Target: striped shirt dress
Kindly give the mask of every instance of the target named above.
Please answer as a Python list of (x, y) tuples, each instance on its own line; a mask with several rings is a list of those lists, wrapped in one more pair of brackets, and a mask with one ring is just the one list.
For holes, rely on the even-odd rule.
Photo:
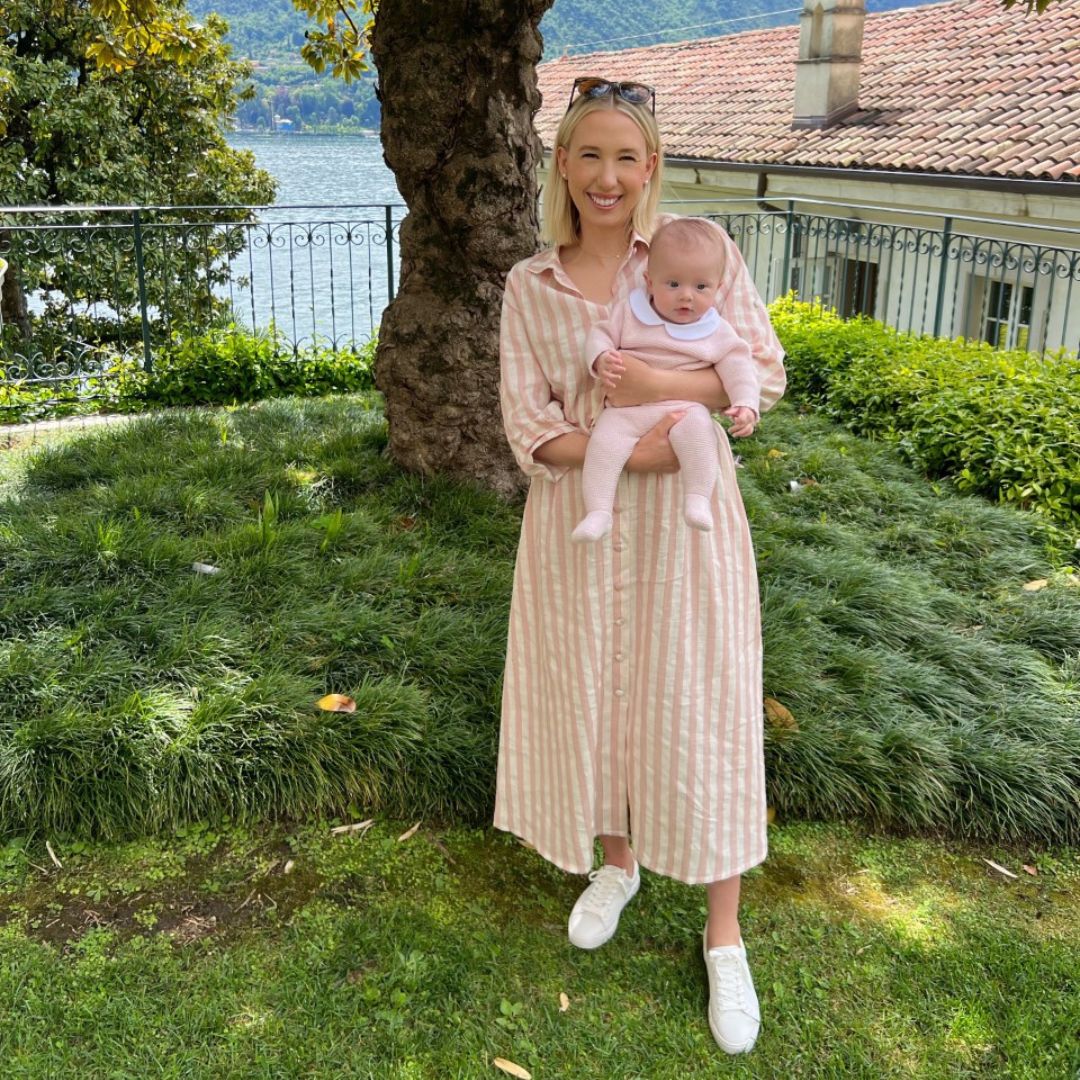
[[(584, 298), (563, 269), (556, 249), (549, 249), (516, 264), (507, 277), (501, 321), (501, 402), (505, 431), (521, 469), (531, 478), (515, 568), (503, 689), (494, 825), (523, 839), (564, 871), (586, 873), (593, 865), (593, 842), (598, 835), (630, 836), (640, 865), (688, 884), (722, 880), (759, 864), (767, 855), (760, 616), (755, 560), (727, 433), (716, 424), (721, 469), (712, 504), (714, 531), (702, 533), (684, 524), (680, 474), (623, 474), (616, 493), (613, 531), (598, 544), (571, 544), (570, 533), (584, 513), (580, 469), (554, 468), (532, 460), (535, 449), (565, 432), (588, 433), (603, 405), (603, 388), (588, 372), (584, 346), (588, 331), (610, 308)], [(769, 409), (785, 390), (784, 355), (740, 252), (718, 226), (728, 257), (717, 307), (751, 348), (760, 381), (762, 411)], [(642, 285), (649, 243), (637, 232), (613, 285), (613, 302)]]

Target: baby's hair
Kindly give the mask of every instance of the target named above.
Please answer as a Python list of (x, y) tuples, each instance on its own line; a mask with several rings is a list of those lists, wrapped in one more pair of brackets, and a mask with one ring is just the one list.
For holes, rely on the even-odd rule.
[(649, 255), (650, 259), (661, 250), (681, 251), (688, 248), (698, 251), (706, 250), (715, 253), (721, 278), (725, 269), (725, 250), (716, 225), (706, 219), (698, 217), (678, 217), (660, 226), (654, 233), (650, 242)]

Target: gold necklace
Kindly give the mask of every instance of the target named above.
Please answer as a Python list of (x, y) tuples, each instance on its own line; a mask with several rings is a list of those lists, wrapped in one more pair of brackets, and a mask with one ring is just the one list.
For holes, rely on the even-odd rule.
[(625, 252), (615, 255), (605, 255), (590, 251), (581, 245), (582, 252), (600, 260), (608, 260), (623, 259), (626, 253)]

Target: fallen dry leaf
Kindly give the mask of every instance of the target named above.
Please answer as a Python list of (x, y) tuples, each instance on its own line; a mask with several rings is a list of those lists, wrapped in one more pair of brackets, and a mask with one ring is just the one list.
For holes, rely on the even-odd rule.
[(421, 824), (420, 820), (404, 833), (398, 837), (398, 842), (406, 841), (416, 834)]
[(775, 820), (776, 814), (775, 807), (769, 806), (771, 807), (767, 807), (767, 824), (773, 824)]
[(46, 850), (51, 860), (57, 868), (62, 869), (63, 867), (61, 862), (56, 855), (50, 843), (47, 839), (45, 843)]
[(285, 863), (283, 867), (283, 874), (287, 875), (291, 873), (295, 867), (295, 863), (293, 859), (288, 859)]
[(364, 821), (335, 827), (330, 830), (332, 836), (365, 831), (374, 824), (374, 819), (368, 819)]
[(766, 457), (772, 459), (781, 458), (785, 456), (784, 452), (776, 448), (771, 448), (767, 453)]
[(532, 1080), (532, 1075), (529, 1071), (513, 1062), (500, 1057), (493, 1058), (493, 1064), (499, 1069), (508, 1074), (521, 1080)]
[(1024, 591), (1038, 591), (1047, 586), (1049, 583), (1048, 579), (1037, 579), (1025, 583), (1022, 587)]
[(1038, 872), (1037, 867), (1032, 865), (1025, 864), (1021, 867), (1025, 872), (1031, 876), (1037, 876)]
[(984, 858), (983, 861), (989, 866), (1000, 873), (1010, 878), (1016, 879), (1018, 875), (1000, 864), (992, 860)]
[(322, 711), (352, 713), (356, 711), (356, 703), (352, 698), (345, 695), (334, 693), (326, 695), (317, 701), (317, 705)]
[(569, 1008), (570, 1004), (569, 999), (565, 992), (560, 992), (559, 997), (559, 1006), (560, 1012), (566, 1012)]
[(783, 705), (774, 698), (767, 697), (763, 700), (766, 716), (773, 726), (797, 731), (798, 725), (792, 713)]
[(198, 562), (194, 562), (191, 567), (194, 572), (206, 575), (214, 575), (220, 573), (220, 568), (208, 563)]

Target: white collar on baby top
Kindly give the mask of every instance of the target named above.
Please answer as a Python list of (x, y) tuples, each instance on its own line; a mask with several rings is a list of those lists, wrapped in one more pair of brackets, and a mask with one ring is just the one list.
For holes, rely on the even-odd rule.
[(649, 326), (663, 325), (670, 337), (679, 340), (698, 340), (709, 336), (719, 328), (721, 319), (716, 308), (710, 308), (695, 322), (687, 324), (679, 324), (668, 321), (658, 314), (651, 305), (644, 289), (638, 288), (630, 292), (629, 301), (631, 312), (641, 322)]

